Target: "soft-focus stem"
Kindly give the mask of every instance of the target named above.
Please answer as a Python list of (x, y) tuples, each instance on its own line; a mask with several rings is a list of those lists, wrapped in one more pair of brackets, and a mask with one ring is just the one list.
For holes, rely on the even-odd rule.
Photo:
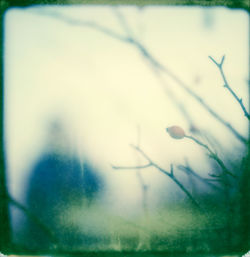
[(235, 178), (237, 177), (233, 174), (233, 173), (228, 170), (223, 162), (218, 156), (218, 154), (214, 153), (209, 147), (209, 146), (203, 143), (197, 139), (191, 136), (186, 135), (185, 138), (191, 139), (193, 141), (204, 148), (209, 152), (209, 156), (216, 161), (223, 171), (224, 173), (229, 175)]

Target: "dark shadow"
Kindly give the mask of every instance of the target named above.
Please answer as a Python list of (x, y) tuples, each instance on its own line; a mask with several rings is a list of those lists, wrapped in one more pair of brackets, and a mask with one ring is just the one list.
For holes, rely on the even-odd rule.
[[(26, 207), (49, 229), (52, 236), (48, 236), (48, 233), (32, 220), (28, 218), (25, 227), (25, 242), (28, 242), (27, 248), (32, 249), (44, 249), (66, 248), (70, 247), (72, 249), (78, 245), (89, 245), (97, 243), (97, 238), (90, 237), (86, 233), (82, 233), (81, 229), (74, 223), (69, 225), (68, 216), (75, 209), (84, 208), (88, 208), (96, 198), (102, 187), (101, 177), (96, 174), (96, 172), (87, 161), (82, 166), (78, 159), (72, 154), (65, 130), (59, 122), (53, 122), (50, 127), (48, 137), (49, 142), (45, 149), (33, 167), (26, 192)], [(51, 240), (53, 237), (56, 240)]]

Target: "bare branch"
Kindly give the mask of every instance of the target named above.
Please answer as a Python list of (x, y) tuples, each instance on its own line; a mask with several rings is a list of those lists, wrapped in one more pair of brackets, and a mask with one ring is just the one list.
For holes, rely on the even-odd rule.
[(209, 153), (209, 157), (210, 157), (216, 161), (222, 169), (223, 173), (227, 174), (233, 177), (233, 178), (237, 178), (233, 173), (228, 170), (223, 162), (219, 157), (218, 154), (217, 154), (210, 149), (209, 146), (203, 143), (197, 139), (192, 136), (190, 136), (186, 135), (185, 137), (190, 139), (207, 150)]
[(218, 180), (211, 179), (207, 179), (202, 177), (190, 167), (188, 166), (178, 165), (178, 169), (185, 172), (187, 175), (191, 175), (200, 181), (217, 190), (222, 190), (221, 188), (217, 186), (210, 182), (210, 181), (214, 182), (218, 182)]
[(184, 186), (175, 176), (171, 176), (171, 178), (179, 187), (189, 198), (194, 205), (199, 209), (202, 210), (201, 206), (198, 203), (191, 194)]
[(120, 24), (126, 32), (128, 37), (133, 41), (130, 42), (138, 45), (136, 45), (141, 51), (142, 55), (146, 58), (150, 58), (150, 62), (149, 63), (151, 68), (153, 72), (156, 76), (159, 81), (160, 85), (162, 85), (164, 92), (175, 105), (182, 115), (187, 121), (190, 127), (192, 126), (193, 122), (190, 115), (182, 102), (183, 101), (178, 100), (177, 98), (168, 86), (167, 86), (165, 81), (163, 80), (158, 68), (159, 67), (159, 63), (157, 63), (154, 59), (154, 62), (152, 58), (148, 52), (137, 40), (135, 41), (131, 38), (135, 38), (125, 18), (122, 14), (121, 11), (120, 13), (117, 8), (113, 9), (116, 16)]
[(132, 145), (131, 145), (134, 149), (138, 151), (141, 155), (149, 161), (152, 165), (153, 166), (161, 172), (166, 175), (173, 180), (178, 187), (188, 196), (191, 201), (197, 208), (201, 209), (200, 205), (197, 202), (187, 189), (184, 186), (174, 175), (173, 169), (173, 165), (171, 163), (170, 169), (171, 167), (171, 171), (169, 172), (166, 170), (162, 168), (157, 164), (150, 159), (145, 153), (145, 152), (140, 149), (139, 147)]
[(141, 154), (145, 159), (149, 161), (150, 164), (166, 175), (170, 177), (171, 177), (171, 173), (167, 171), (159, 166), (148, 157), (142, 149), (138, 147), (131, 144), (132, 149), (133, 148)]
[(194, 99), (206, 110), (217, 120), (233, 133), (235, 137), (239, 139), (242, 143), (247, 143), (247, 139), (242, 136), (235, 128), (233, 128), (231, 124), (226, 121), (217, 113), (198, 95), (192, 90), (181, 80), (171, 71), (162, 64), (158, 62), (140, 42), (130, 36), (126, 37), (122, 36), (115, 32), (105, 27), (95, 23), (87, 21), (80, 21), (76, 19), (71, 18), (57, 12), (42, 12), (38, 12), (43, 15), (50, 16), (50, 17), (59, 19), (64, 22), (70, 25), (81, 26), (86, 26), (97, 30), (107, 35), (123, 42), (128, 43), (136, 47), (144, 58), (155, 68), (169, 76), (172, 80), (176, 82), (184, 91)]
[[(141, 173), (141, 168), (140, 168), (138, 169), (137, 169), (136, 173), (138, 181), (141, 187), (142, 193), (142, 205), (144, 212), (145, 216), (148, 217), (148, 192), (149, 186), (145, 181)], [(140, 147), (141, 135), (141, 130), (140, 125), (137, 125), (137, 146)], [(137, 162), (138, 162), (138, 166), (140, 166), (140, 161), (139, 156)], [(152, 164), (150, 163), (149, 163), (150, 165)]]
[(211, 56), (208, 56), (214, 63), (218, 68), (222, 68), (223, 62), (224, 64), (225, 56), (226, 55), (223, 55), (220, 63), (216, 62)]
[[(173, 166), (171, 163), (170, 167), (171, 171), (169, 172), (161, 167), (150, 159), (148, 155), (139, 147), (131, 144), (131, 147), (135, 149), (137, 151), (148, 161), (149, 161), (149, 164), (145, 165), (146, 168), (150, 166), (154, 167), (160, 171), (162, 173), (168, 176), (171, 180), (175, 182), (175, 183), (188, 197), (194, 205), (195, 206), (199, 209), (202, 210), (200, 206), (194, 198), (190, 193), (178, 179), (174, 176)], [(116, 169), (129, 169), (142, 168), (142, 166), (136, 166), (124, 167), (112, 166)]]
[(125, 18), (121, 12), (116, 8), (113, 8), (113, 11), (119, 22), (121, 26), (124, 30), (126, 33), (128, 37), (132, 37), (133, 35), (133, 34)]
[(128, 42), (135, 45), (140, 51), (143, 57), (144, 57), (157, 69), (163, 72), (169, 76), (172, 79), (189, 95), (194, 99), (206, 110), (217, 120), (233, 133), (238, 139), (244, 143), (247, 143), (247, 139), (246, 139), (234, 128), (232, 126), (229, 122), (226, 121), (216, 112), (198, 95), (186, 84), (180, 79), (171, 71), (168, 69), (163, 65), (156, 60), (140, 42), (131, 38), (131, 39), (128, 40)]
[(119, 166), (111, 165), (113, 169), (118, 169), (116, 170), (120, 169), (118, 170), (124, 169), (128, 170), (129, 169), (142, 169), (147, 168), (152, 166), (152, 165), (150, 162), (149, 164), (136, 166)]
[(174, 176), (174, 172), (173, 174), (174, 171), (173, 168), (173, 164), (171, 164), (170, 167), (170, 172), (171, 176)]
[(233, 133), (235, 137), (239, 139), (241, 142), (246, 143), (247, 143), (247, 139), (242, 136), (230, 123), (225, 120), (206, 103), (202, 98), (193, 91), (182, 81), (174, 74), (170, 71), (165, 68), (163, 68), (163, 71), (167, 74), (187, 93), (194, 99), (206, 110), (218, 121), (222, 124)]
[(210, 55), (209, 57), (216, 65), (219, 69), (221, 75), (224, 83), (224, 86), (231, 94), (239, 104), (243, 112), (244, 112), (244, 116), (247, 117), (248, 120), (250, 120), (250, 114), (247, 112), (246, 108), (243, 103), (242, 98), (239, 98), (232, 88), (230, 86), (225, 76), (223, 69), (223, 65), (225, 57), (226, 56), (223, 56), (220, 63), (217, 63)]
[(62, 21), (67, 24), (71, 26), (88, 27), (92, 29), (94, 29), (107, 35), (115, 39), (128, 43), (129, 40), (128, 37), (125, 37), (101, 25), (91, 21), (87, 21), (76, 19), (73, 18), (60, 13), (60, 12), (45, 10), (47, 11), (36, 10), (34, 12), (48, 17)]

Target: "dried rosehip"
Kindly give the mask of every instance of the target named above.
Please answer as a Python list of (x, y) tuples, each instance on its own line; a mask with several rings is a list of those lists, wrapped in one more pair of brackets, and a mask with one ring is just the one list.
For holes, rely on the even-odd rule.
[(172, 126), (167, 128), (166, 129), (166, 130), (172, 138), (179, 139), (181, 139), (185, 137), (185, 133), (183, 129), (181, 127), (177, 126)]

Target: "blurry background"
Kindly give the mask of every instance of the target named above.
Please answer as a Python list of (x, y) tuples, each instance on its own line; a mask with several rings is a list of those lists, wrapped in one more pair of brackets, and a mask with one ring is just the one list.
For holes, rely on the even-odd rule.
[[(185, 82), (186, 87), (199, 96), (217, 113), (232, 125), (242, 137), (248, 138), (248, 124), (239, 105), (224, 87), (218, 67), (208, 58), (209, 54), (220, 63), (222, 55), (226, 56), (223, 67), (229, 83), (248, 108), (248, 14), (243, 11), (223, 8), (173, 7), (156, 7), (52, 6), (35, 6), (24, 9), (13, 8), (7, 11), (5, 17), (5, 68), (4, 75), (6, 159), (9, 194), (55, 232), (51, 237), (59, 237), (63, 246), (75, 249), (176, 249), (176, 240), (183, 240), (182, 245), (188, 251), (200, 249), (209, 251), (211, 243), (202, 238), (203, 244), (194, 245), (189, 242), (193, 237), (192, 229), (203, 229), (208, 226), (207, 215), (194, 213), (188, 204), (188, 198), (172, 180), (154, 168), (140, 169), (113, 169), (112, 165), (123, 167), (130, 167), (147, 164), (145, 158), (133, 149), (130, 144), (138, 145), (154, 161), (168, 171), (173, 163), (176, 176), (194, 196), (214, 194), (214, 188), (204, 183), (191, 180), (178, 166), (188, 164), (200, 177), (210, 178), (208, 174), (219, 168), (205, 154), (200, 146), (187, 139), (176, 141), (166, 133), (166, 126), (179, 125), (188, 133), (209, 144), (235, 173), (247, 151), (246, 144), (217, 120), (180, 86), (178, 79)], [(46, 238), (46, 228), (36, 225), (20, 208), (12, 207), (11, 214), (14, 241), (29, 248), (58, 248), (58, 242), (51, 243), (51, 238), (45, 239), (43, 245), (40, 238)], [(221, 230), (227, 224), (214, 201), (211, 206), (204, 202), (211, 218)], [(162, 72), (159, 63), (168, 71)], [(188, 237), (185, 228), (189, 231)]]

